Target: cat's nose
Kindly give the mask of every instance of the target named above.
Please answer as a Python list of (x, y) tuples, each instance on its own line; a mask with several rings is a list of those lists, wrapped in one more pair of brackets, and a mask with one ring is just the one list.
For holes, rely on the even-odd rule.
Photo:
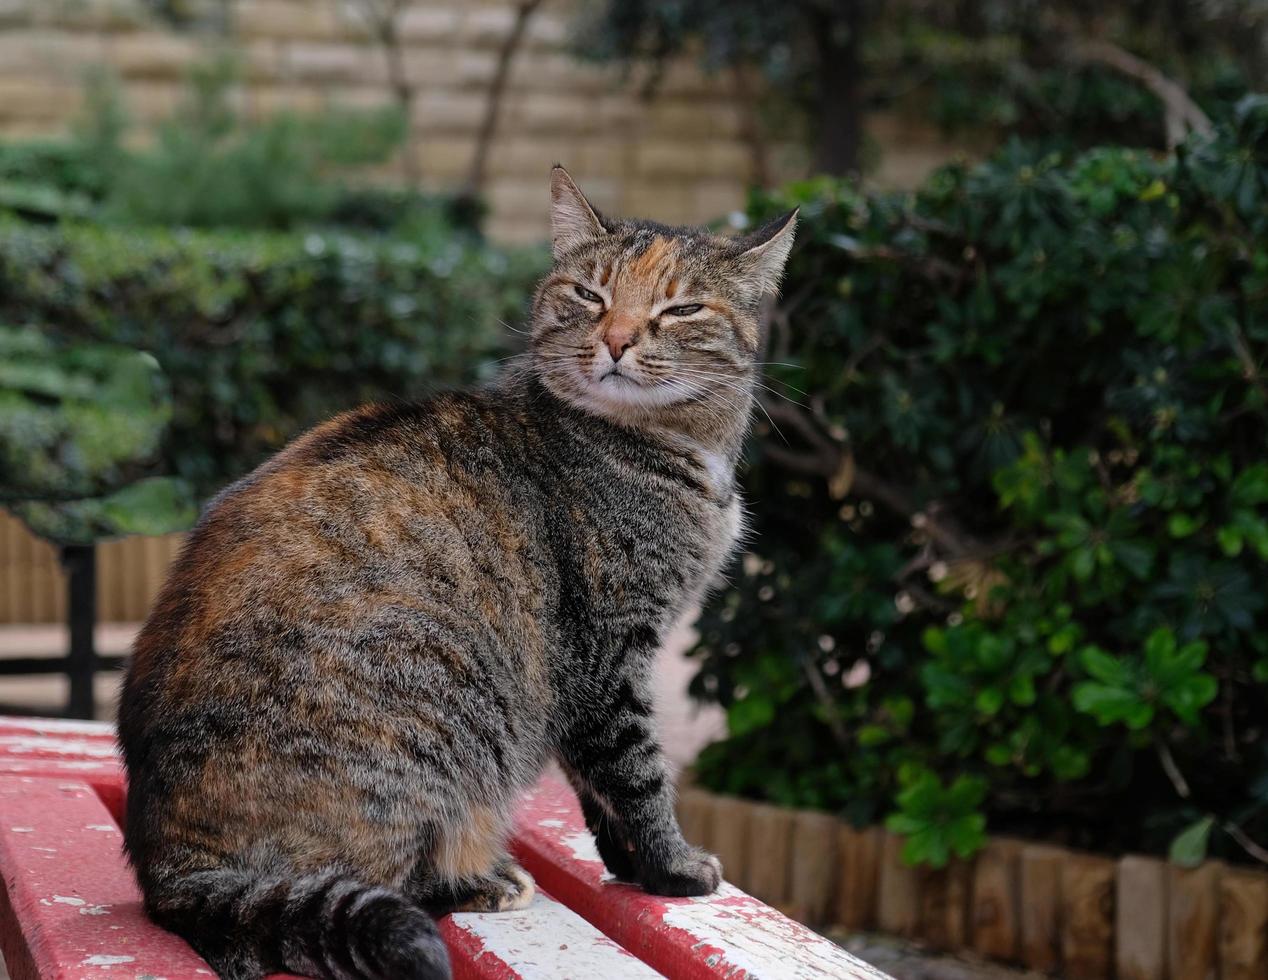
[(610, 327), (605, 334), (604, 340), (614, 362), (619, 361), (626, 350), (633, 346), (637, 339), (636, 330), (623, 325)]

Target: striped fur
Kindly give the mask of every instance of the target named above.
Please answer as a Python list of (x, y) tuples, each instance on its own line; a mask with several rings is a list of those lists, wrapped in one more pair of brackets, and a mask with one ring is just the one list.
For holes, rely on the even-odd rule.
[(661, 637), (701, 596), (729, 554), (742, 524), (733, 473), (752, 402), (760, 299), (775, 286), (792, 239), (791, 218), (738, 242), (698, 231), (601, 219), (559, 168), (553, 176), (556, 264), (535, 297), (532, 345), (524, 361), (482, 390), (440, 395), (420, 404), (372, 406), (343, 415), (305, 435), (213, 501), (190, 538), (137, 641), (122, 695), (119, 733), (130, 780), (126, 842), (151, 916), (188, 939), (225, 978), (252, 978), (283, 969), (319, 977), (448, 977), (448, 962), (431, 917), (454, 909), (511, 910), (532, 900), (533, 882), (506, 853), (513, 801), (553, 757), (569, 774), (608, 868), (658, 894), (691, 895), (714, 890), (722, 876), (717, 860), (684, 842), (673, 815), (671, 789), (653, 727), (647, 672)]

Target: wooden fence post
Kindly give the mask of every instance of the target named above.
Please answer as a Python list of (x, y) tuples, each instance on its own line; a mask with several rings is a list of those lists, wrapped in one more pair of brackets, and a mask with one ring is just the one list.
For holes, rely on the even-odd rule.
[(791, 871), (789, 885), (789, 910), (792, 917), (812, 925), (821, 925), (827, 921), (832, 904), (836, 876), (839, 821), (830, 814), (813, 811), (801, 811), (795, 815), (791, 844)]
[(1028, 845), (1022, 848), (1020, 859), (1020, 935), (1019, 954), (1022, 963), (1029, 968), (1047, 973), (1057, 973), (1061, 959), (1061, 867), (1069, 853), (1060, 848), (1043, 845)]
[(1113, 961), (1114, 896), (1117, 866), (1113, 859), (1079, 854), (1069, 854), (1063, 865), (1061, 885), (1062, 949), (1063, 969), (1067, 980), (1104, 980), (1112, 975)]
[(882, 832), (877, 828), (857, 829), (844, 824), (838, 831), (838, 850), (836, 900), (833, 918), (836, 923), (848, 929), (866, 930), (875, 927), (878, 901), (880, 863), (882, 846)]
[(1168, 944), (1168, 879), (1166, 862), (1156, 859), (1137, 856), (1126, 856), (1118, 861), (1115, 906), (1115, 960), (1118, 980), (1166, 980)]
[(1262, 980), (1268, 976), (1268, 876), (1262, 872), (1226, 869), (1219, 884), (1220, 903), (1219, 951), (1221, 980)]
[(792, 812), (774, 805), (754, 805), (750, 813), (750, 845), (748, 859), (748, 890), (756, 897), (767, 903), (783, 910), (787, 903), (794, 816)]
[(881, 931), (906, 938), (915, 938), (919, 931), (921, 906), (920, 887), (922, 874), (919, 869), (908, 866), (900, 855), (905, 840), (896, 834), (886, 833), (883, 840), (879, 882), (877, 925)]
[(712, 824), (715, 797), (705, 791), (687, 786), (679, 791), (677, 803), (677, 813), (683, 835), (689, 843), (708, 849), (712, 848)]
[(749, 815), (753, 805), (746, 801), (725, 797), (714, 797), (711, 828), (711, 848), (721, 861), (726, 879), (742, 889), (749, 890)]
[(1170, 980), (1212, 980), (1216, 977), (1218, 938), (1220, 865), (1216, 862), (1210, 862), (1189, 871), (1172, 865), (1168, 867), (1169, 913), (1169, 962)]
[(1019, 933), (1019, 861), (1021, 846), (1017, 841), (1002, 839), (992, 841), (979, 853), (976, 861), (973, 886), (972, 948), (985, 957), (1002, 961), (1013, 961), (1017, 956)]

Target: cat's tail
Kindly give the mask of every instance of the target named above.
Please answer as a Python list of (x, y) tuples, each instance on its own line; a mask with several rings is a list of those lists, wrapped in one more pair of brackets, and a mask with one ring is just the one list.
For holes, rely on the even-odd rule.
[(154, 920), (184, 938), (210, 963), (223, 980), (256, 980), (269, 972), (285, 970), (324, 980), (363, 978), (370, 980), (447, 980), (451, 975), (447, 951), (434, 920), (399, 891), (364, 885), (336, 871), (298, 877), (255, 874), (247, 870), (225, 869), (147, 876), (146, 909)]

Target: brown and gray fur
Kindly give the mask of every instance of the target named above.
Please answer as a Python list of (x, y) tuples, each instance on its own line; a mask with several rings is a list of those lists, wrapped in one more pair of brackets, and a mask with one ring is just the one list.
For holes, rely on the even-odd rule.
[(792, 241), (794, 214), (742, 239), (597, 215), (561, 167), (551, 174), (555, 264), (534, 298), (530, 349), (523, 362), (485, 389), (351, 411), (306, 434), (212, 502), (182, 553), (135, 647), (122, 697), (119, 730), (130, 782), (125, 840), (152, 918), (182, 935), (226, 978), (253, 978), (280, 969), (321, 977), (414, 978), (449, 976), (448, 961), (432, 917), (453, 909), (520, 909), (532, 899), (533, 882), (505, 850), (512, 807), (552, 758), (569, 774), (608, 869), (658, 895), (704, 895), (722, 880), (718, 860), (684, 841), (674, 817), (671, 786), (653, 727), (648, 672), (663, 634), (701, 597), (730, 553), (743, 520), (733, 473), (753, 401), (761, 300), (775, 289)]

